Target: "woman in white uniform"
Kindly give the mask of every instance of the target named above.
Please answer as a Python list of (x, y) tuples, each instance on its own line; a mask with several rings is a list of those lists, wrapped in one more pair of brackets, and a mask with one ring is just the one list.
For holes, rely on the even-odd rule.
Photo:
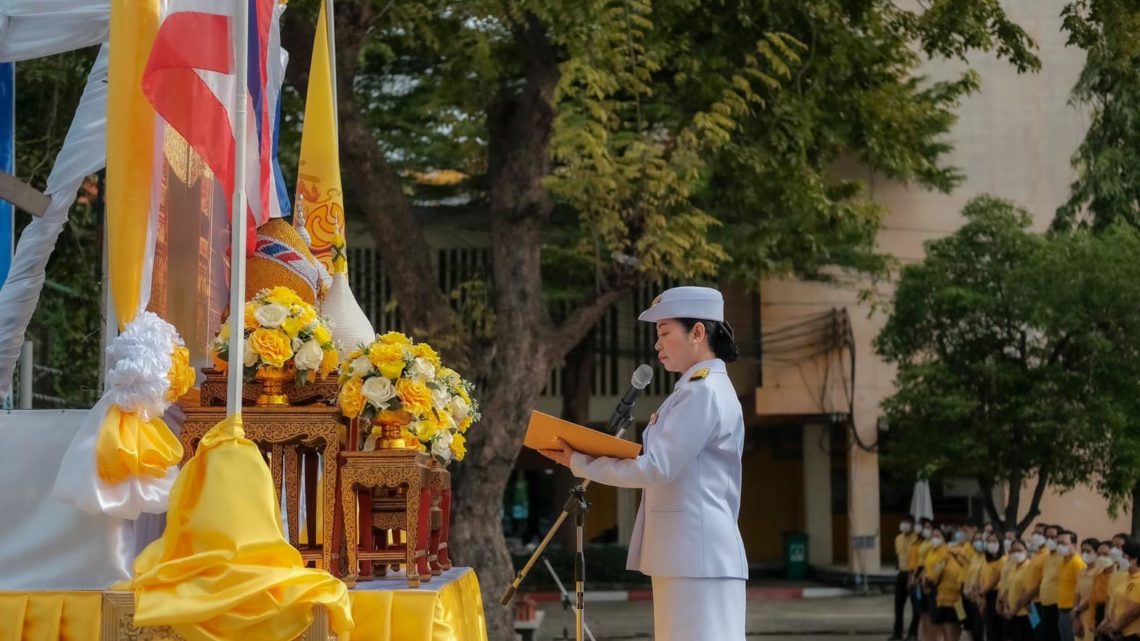
[(747, 562), (738, 526), (744, 429), (741, 405), (724, 366), (739, 356), (731, 328), (724, 321), (722, 296), (717, 290), (703, 287), (679, 287), (665, 291), (638, 319), (656, 324), (656, 350), (665, 370), (682, 374), (672, 394), (662, 404), (644, 432), (644, 453), (630, 460), (587, 456), (562, 443), (562, 449), (542, 451), (547, 457), (570, 468), (575, 476), (611, 486), (644, 489), (630, 545), (627, 567), (652, 577), (655, 636), (656, 641), (743, 641), (745, 635)]

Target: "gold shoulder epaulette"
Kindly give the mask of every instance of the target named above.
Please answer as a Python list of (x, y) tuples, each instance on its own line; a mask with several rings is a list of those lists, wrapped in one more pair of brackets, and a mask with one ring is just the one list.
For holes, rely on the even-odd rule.
[(692, 381), (697, 381), (705, 379), (710, 373), (710, 368), (701, 368), (692, 375), (689, 380)]

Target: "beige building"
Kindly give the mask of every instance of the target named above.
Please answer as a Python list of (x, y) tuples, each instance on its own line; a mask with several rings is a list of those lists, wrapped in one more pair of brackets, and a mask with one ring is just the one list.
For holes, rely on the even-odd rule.
[[(952, 233), (962, 222), (959, 212), (967, 201), (980, 194), (992, 194), (1012, 201), (1032, 212), (1037, 230), (1047, 228), (1057, 207), (1065, 201), (1074, 173), (1069, 160), (1085, 133), (1088, 115), (1068, 104), (1069, 93), (1083, 67), (1083, 51), (1066, 47), (1059, 16), (1064, 3), (1058, 0), (1016, 0), (1001, 3), (1038, 44), (1043, 67), (1039, 74), (1020, 75), (1008, 64), (991, 56), (974, 56), (969, 64), (981, 74), (982, 91), (964, 101), (951, 137), (955, 149), (947, 160), (963, 172), (965, 181), (949, 196), (908, 188), (852, 165), (844, 170), (867, 180), (873, 197), (891, 211), (879, 236), (879, 248), (906, 263), (922, 260), (924, 242)], [(851, 324), (852, 347), (789, 365), (764, 365), (764, 384), (757, 393), (757, 413), (767, 417), (791, 417), (845, 412), (849, 403), (854, 409), (854, 423), (863, 442), (877, 441), (881, 401), (892, 393), (893, 370), (876, 356), (871, 344), (886, 317), (858, 300), (859, 284), (844, 288), (776, 279), (762, 285), (762, 322), (766, 334), (833, 309), (845, 310)], [(856, 446), (846, 449), (846, 515), (828, 513), (828, 462), (818, 446), (820, 424), (803, 420), (804, 529), (809, 533), (812, 564), (842, 563), (853, 569), (873, 570), (893, 555), (889, 541), (894, 535), (902, 507), (887, 508), (877, 456)], [(1127, 513), (1110, 519), (1104, 501), (1085, 488), (1062, 495), (1049, 491), (1042, 503), (1042, 520), (1079, 525), (1079, 535), (1101, 536), (1131, 529)], [(982, 515), (969, 500), (978, 488), (961, 482), (943, 490), (964, 500), (970, 513)], [(935, 79), (960, 73), (962, 64), (933, 61), (926, 72)], [(850, 548), (851, 536), (878, 535), (880, 548), (859, 552)], [(842, 374), (854, 372), (853, 386)], [(1026, 505), (1032, 487), (1027, 487), (1022, 505)], [(960, 514), (936, 513), (936, 517), (950, 518)]]

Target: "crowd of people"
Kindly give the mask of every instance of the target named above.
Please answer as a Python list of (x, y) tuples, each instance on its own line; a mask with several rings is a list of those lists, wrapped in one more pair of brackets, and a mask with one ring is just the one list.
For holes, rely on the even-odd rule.
[(895, 620), (892, 641), (902, 641), (906, 603), (911, 602), (911, 618), (906, 640), (958, 641), (964, 631), (977, 641), (1140, 641), (1140, 542), (1125, 533), (1105, 539), (1079, 538), (1077, 532), (1060, 525), (1038, 523), (1024, 540), (1014, 531), (998, 532), (989, 524), (966, 523), (956, 527), (935, 525), (930, 519), (903, 518), (896, 540), (899, 568), (895, 592)]

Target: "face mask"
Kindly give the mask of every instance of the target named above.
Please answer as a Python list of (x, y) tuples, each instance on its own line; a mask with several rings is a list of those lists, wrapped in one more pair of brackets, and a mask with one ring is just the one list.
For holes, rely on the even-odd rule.
[(1069, 557), (1072, 551), (1070, 545), (1057, 545), (1057, 551), (1061, 557)]
[(1119, 568), (1126, 571), (1130, 569), (1131, 565), (1130, 560), (1123, 558), (1119, 558), (1117, 562)]
[(935, 538), (931, 539), (931, 547), (935, 549), (939, 548), (943, 543), (943, 540), (940, 538)]
[(1023, 563), (1026, 559), (1026, 552), (1020, 551), (1012, 553), (1011, 557), (1013, 561), (1017, 564)]
[(1029, 553), (1035, 553), (1041, 548), (1041, 544), (1040, 544), (1035, 541), (1031, 539), (1028, 543), (1027, 546)]
[(922, 532), (922, 536), (924, 539), (928, 539), (931, 537), (932, 533), (932, 529), (930, 528), (925, 528)]
[(1110, 548), (1109, 557), (1115, 561), (1119, 561), (1122, 557), (1122, 549), (1113, 547), (1115, 548)]
[(974, 549), (979, 552), (981, 552), (984, 550), (985, 546), (984, 542), (979, 540), (974, 542)]
[(1097, 558), (1096, 562), (1096, 566), (1102, 570), (1106, 569), (1113, 566), (1114, 562), (1108, 555), (1102, 555)]
[(905, 533), (909, 533), (912, 529), (912, 524), (904, 522), (900, 524), (899, 528), (900, 532)]
[(1089, 552), (1084, 552), (1081, 556), (1082, 560), (1085, 562), (1086, 566), (1091, 566), (1096, 561), (1096, 557), (1093, 553)]
[(1043, 545), (1045, 541), (1045, 537), (1040, 533), (1036, 533), (1031, 536), (1030, 542), (1038, 547), (1038, 548)]
[(1057, 548), (1057, 543), (1055, 539), (1047, 539), (1045, 542), (1045, 547), (1049, 550), (1054, 552)]
[(965, 538), (965, 534), (960, 531), (954, 533), (953, 540), (956, 544), (962, 542)]
[(996, 555), (1002, 547), (996, 542), (986, 543), (986, 552), (992, 555)]
[(1004, 551), (1008, 553), (1012, 543), (1012, 540), (1007, 539), (1002, 542)]

